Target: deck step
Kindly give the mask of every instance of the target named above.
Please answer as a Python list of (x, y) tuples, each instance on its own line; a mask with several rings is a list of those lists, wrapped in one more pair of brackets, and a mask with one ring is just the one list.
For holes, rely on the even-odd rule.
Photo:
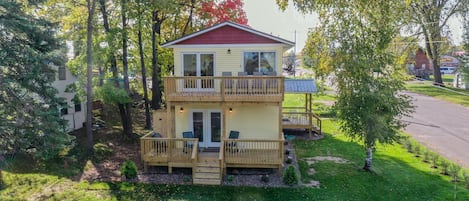
[(198, 173), (218, 173), (220, 172), (220, 168), (218, 167), (209, 167), (199, 166), (195, 168), (195, 172)]
[(218, 179), (193, 179), (193, 184), (209, 185), (219, 185), (221, 184), (221, 180), (220, 179), (216, 180)]
[(194, 167), (193, 178), (193, 184), (212, 185), (220, 185), (221, 183), (221, 169), (218, 160), (214, 159), (210, 159), (206, 158), (208, 159), (200, 159), (196, 167)]

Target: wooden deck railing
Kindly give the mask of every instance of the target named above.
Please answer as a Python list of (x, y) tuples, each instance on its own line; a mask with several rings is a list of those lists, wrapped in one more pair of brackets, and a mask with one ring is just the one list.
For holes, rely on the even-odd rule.
[(284, 77), (280, 76), (243, 76), (233, 77), (229, 76), (219, 77), (212, 77), (206, 76), (202, 77), (190, 76), (186, 76), (182, 77), (163, 77), (166, 97), (167, 101), (219, 101), (252, 101), (275, 102), (279, 102), (283, 101), (284, 85)]
[(187, 166), (189, 167), (196, 163), (198, 158), (198, 138), (163, 138), (151, 137), (151, 133), (150, 133), (140, 138), (141, 150), (141, 157), (144, 164), (145, 172), (147, 169), (147, 165), (153, 165), (157, 166), (161, 165), (165, 166), (171, 163), (177, 163), (178, 165)]
[(283, 164), (283, 159), (284, 146), (283, 144), (284, 140), (277, 140), (255, 139), (224, 139), (223, 144), (224, 158), (226, 166), (251, 167), (277, 167)]
[(296, 107), (284, 107), (283, 109), (282, 116), (282, 120), (283, 128), (299, 128), (312, 129), (320, 134), (321, 134), (322, 122), (319, 116), (315, 114), (312, 112), (305, 111), (304, 108)]

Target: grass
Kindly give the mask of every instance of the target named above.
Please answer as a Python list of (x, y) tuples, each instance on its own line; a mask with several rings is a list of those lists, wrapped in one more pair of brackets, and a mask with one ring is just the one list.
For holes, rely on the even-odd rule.
[[(429, 96), (433, 97), (454, 103), (462, 105), (466, 107), (469, 107), (469, 92), (466, 90), (448, 87), (447, 88), (455, 91), (460, 92), (460, 93), (456, 93), (451, 91), (435, 87), (429, 84), (422, 83), (420, 84), (407, 84), (406, 87), (409, 91)], [(462, 93), (468, 94), (466, 95), (459, 94)]]
[[(299, 158), (303, 158), (317, 156), (333, 156), (340, 157), (349, 161), (349, 163), (343, 164), (338, 164), (331, 162), (319, 162), (308, 166), (306, 162), (300, 161), (300, 168), (302, 173), (303, 183), (313, 179), (321, 182), (321, 188), (327, 189), (327, 191), (322, 191), (324, 198), (335, 200), (469, 200), (469, 190), (464, 188), (462, 183), (457, 183), (456, 189), (449, 176), (444, 176), (439, 174), (439, 170), (431, 168), (429, 163), (422, 162), (421, 158), (407, 152), (405, 148), (399, 144), (389, 145), (380, 145), (374, 153), (373, 167), (374, 173), (369, 173), (361, 170), (364, 164), (365, 153), (363, 147), (356, 143), (348, 140), (349, 139), (339, 132), (337, 123), (332, 120), (323, 120), (324, 140), (314, 142), (300, 141), (295, 142), (296, 152)], [(306, 173), (309, 168), (314, 168), (317, 173), (311, 176)]]
[[(318, 180), (321, 184), (321, 188), (265, 188), (221, 186), (173, 185), (160, 185), (141, 183), (111, 182), (84, 182), (74, 181), (76, 170), (84, 169), (84, 163), (73, 163), (74, 167), (69, 170), (59, 170), (64, 161), (56, 161), (46, 165), (55, 168), (37, 168), (26, 158), (16, 157), (9, 162), (10, 166), (4, 169), (4, 176), (5, 186), (0, 191), (0, 200), (113, 200), (225, 200), (229, 201), (244, 200), (406, 200), (469, 200), (469, 190), (463, 187), (463, 182), (452, 183), (449, 176), (440, 175), (438, 169), (431, 168), (429, 163), (424, 163), (421, 158), (416, 157), (399, 144), (391, 145), (380, 145), (374, 153), (373, 166), (374, 171), (371, 173), (361, 170), (365, 154), (362, 146), (351, 141), (338, 131), (338, 123), (332, 119), (325, 119), (323, 123), (324, 139), (317, 141), (310, 141), (298, 140), (294, 141), (297, 157), (303, 158), (314, 156), (331, 156), (340, 157), (349, 161), (345, 164), (339, 164), (331, 162), (318, 162), (309, 166), (304, 162), (300, 160), (300, 167), (302, 174), (302, 181)], [(317, 173), (311, 176), (306, 173), (309, 168), (314, 168)], [(304, 96), (293, 95), (287, 99), (295, 100)]]
[[(8, 169), (5, 174), (6, 188), (0, 191), (0, 197), (4, 200), (24, 200), (32, 197), (36, 200), (469, 200), (469, 190), (464, 188), (462, 182), (454, 184), (449, 176), (440, 175), (438, 169), (431, 168), (429, 164), (409, 153), (400, 144), (382, 146), (378, 147), (374, 154), (373, 168), (375, 172), (369, 173), (361, 170), (364, 161), (364, 152), (362, 146), (354, 142), (350, 142), (344, 135), (339, 132), (337, 122), (330, 120), (324, 120), (325, 139), (314, 141), (294, 140), (295, 148), (299, 158), (315, 156), (335, 156), (350, 161), (344, 165), (331, 162), (319, 162), (309, 166), (304, 162), (300, 161), (303, 183), (312, 179), (321, 181), (321, 188), (268, 188), (188, 185), (158, 185), (139, 183), (113, 182), (77, 182), (65, 177), (54, 176), (52, 171), (48, 174), (34, 173), (13, 173)], [(317, 173), (311, 176), (306, 173), (308, 168), (314, 168)]]
[[(454, 78), (454, 74), (442, 74), (444, 75), (440, 75), (442, 76), (442, 80), (445, 85), (452, 86)], [(433, 75), (430, 75), (429, 79), (430, 77), (430, 81), (431, 79), (433, 82), (434, 78)]]

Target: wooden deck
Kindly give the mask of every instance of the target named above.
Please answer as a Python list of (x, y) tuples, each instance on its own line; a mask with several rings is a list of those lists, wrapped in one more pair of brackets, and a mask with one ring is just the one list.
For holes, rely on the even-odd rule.
[(197, 147), (198, 139), (162, 138), (151, 137), (151, 132), (140, 139), (141, 145), (141, 155), (145, 171), (147, 171), (147, 166), (167, 166), (171, 174), (171, 167), (188, 167), (193, 169), (193, 179), (194, 183), (203, 184), (220, 184), (222, 176), (228, 167), (265, 168), (278, 168), (280, 171), (283, 166), (284, 154), (284, 139), (273, 140), (261, 139), (223, 139), (218, 153), (213, 153), (199, 152)]
[(311, 131), (313, 131), (319, 134), (321, 134), (322, 124), (322, 122), (319, 116), (318, 116), (312, 112), (297, 110), (299, 108), (284, 108), (282, 114), (282, 128), (287, 129), (293, 129), (297, 128), (302, 129), (307, 129)]
[(283, 102), (284, 86), (284, 77), (280, 76), (255, 76), (223, 77), (202, 77), (186, 76), (184, 77), (164, 77), (165, 96), (167, 101), (198, 102), (219, 102), (223, 101), (228, 102)]

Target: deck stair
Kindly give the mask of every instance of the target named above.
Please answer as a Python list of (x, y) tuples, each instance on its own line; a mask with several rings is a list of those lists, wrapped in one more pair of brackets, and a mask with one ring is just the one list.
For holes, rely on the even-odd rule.
[(197, 165), (194, 167), (193, 174), (193, 184), (212, 185), (220, 185), (222, 180), (221, 175), (221, 170), (218, 158), (217, 157), (200, 155), (199, 158)]

